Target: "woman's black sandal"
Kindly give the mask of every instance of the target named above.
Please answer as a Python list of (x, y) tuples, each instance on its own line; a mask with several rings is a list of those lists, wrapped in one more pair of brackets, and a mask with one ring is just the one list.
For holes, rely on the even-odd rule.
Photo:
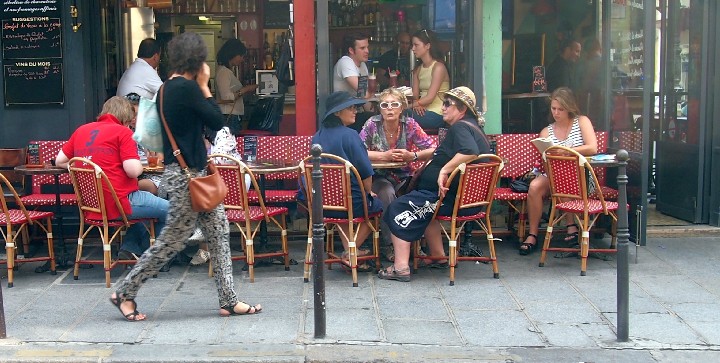
[[(146, 320), (144, 319), (137, 319), (138, 315), (140, 314), (137, 310), (137, 306), (136, 302), (132, 299), (121, 298), (119, 293), (116, 292), (116, 297), (109, 299), (112, 304), (117, 307), (120, 312), (126, 320), (132, 322)], [(122, 311), (121, 304), (126, 301), (129, 301), (133, 303), (133, 311), (126, 314)]]
[(578, 225), (575, 223), (566, 226), (566, 228), (574, 227), (578, 230), (577, 231), (572, 233), (567, 233), (565, 238), (564, 239), (565, 242), (570, 246), (575, 246), (579, 245), (579, 233), (580, 229)]
[(235, 311), (235, 307), (237, 304), (231, 306), (224, 306), (220, 309), (226, 312), (225, 314), (221, 311), (220, 315), (226, 317), (234, 315), (251, 315), (256, 314), (262, 312), (262, 307), (260, 304), (252, 305), (242, 301), (241, 300), (238, 304), (242, 303), (243, 304), (248, 305), (248, 309), (244, 312), (239, 312)]
[(526, 237), (533, 237), (535, 242), (533, 243), (528, 243), (526, 238), (525, 242), (522, 243), (519, 248), (519, 254), (522, 255), (528, 255), (532, 253), (535, 249), (538, 243), (538, 238), (536, 234), (531, 234), (531, 233)]

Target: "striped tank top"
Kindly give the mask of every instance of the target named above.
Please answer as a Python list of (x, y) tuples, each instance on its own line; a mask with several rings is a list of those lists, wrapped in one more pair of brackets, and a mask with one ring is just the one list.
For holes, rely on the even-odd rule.
[(563, 141), (557, 138), (554, 133), (554, 123), (548, 126), (548, 136), (552, 141), (554, 145), (558, 145), (573, 148), (571, 147), (575, 147), (584, 145), (584, 141), (582, 135), (579, 124), (579, 119), (577, 116), (573, 121), (570, 131), (566, 138)]

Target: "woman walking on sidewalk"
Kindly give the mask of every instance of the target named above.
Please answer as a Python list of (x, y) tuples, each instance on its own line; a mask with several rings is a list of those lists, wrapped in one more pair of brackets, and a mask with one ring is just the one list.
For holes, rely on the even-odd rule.
[[(234, 288), (229, 242), (229, 225), (222, 203), (210, 212), (196, 212), (192, 210), (188, 185), (188, 176), (180, 167), (168, 140), (167, 134), (163, 128), (165, 164), (165, 176), (170, 203), (167, 219), (167, 224), (153, 246), (145, 251), (135, 266), (119, 285), (109, 300), (128, 321), (146, 320), (146, 316), (138, 311), (134, 300), (140, 288), (149, 277), (156, 274), (162, 266), (184, 248), (198, 222), (208, 242), (219, 299), (220, 316), (252, 314), (259, 313), (263, 308), (259, 305), (252, 305), (239, 301)], [(167, 46), (171, 68), (174, 72), (159, 91), (158, 108), (163, 111), (169, 128), (193, 176), (204, 174), (207, 156), (203, 140), (203, 127), (219, 130), (223, 125), (223, 118), (219, 108), (211, 94), (208, 85), (210, 70), (206, 62), (207, 48), (200, 36), (187, 31), (175, 37)]]

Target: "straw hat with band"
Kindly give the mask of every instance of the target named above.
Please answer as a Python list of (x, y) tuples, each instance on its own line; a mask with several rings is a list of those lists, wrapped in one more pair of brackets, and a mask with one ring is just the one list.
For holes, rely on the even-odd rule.
[(366, 100), (352, 96), (350, 93), (343, 91), (339, 91), (331, 94), (327, 97), (326, 102), (326, 112), (324, 116), (323, 115), (323, 120), (327, 118), (330, 115), (340, 111), (351, 106), (356, 105), (361, 105), (366, 103)]
[(472, 113), (476, 118), (479, 116), (478, 112), (476, 108), (476, 98), (474, 92), (467, 87), (461, 86), (452, 89), (444, 92), (438, 92), (443, 96), (451, 96), (457, 99), (465, 105)]

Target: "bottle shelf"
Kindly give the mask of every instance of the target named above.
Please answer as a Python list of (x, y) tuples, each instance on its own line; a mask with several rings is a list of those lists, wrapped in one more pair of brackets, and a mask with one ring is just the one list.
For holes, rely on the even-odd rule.
[(355, 26), (332, 26), (328, 28), (331, 30), (344, 30), (363, 29), (371, 29), (376, 27), (376, 25), (357, 25)]

